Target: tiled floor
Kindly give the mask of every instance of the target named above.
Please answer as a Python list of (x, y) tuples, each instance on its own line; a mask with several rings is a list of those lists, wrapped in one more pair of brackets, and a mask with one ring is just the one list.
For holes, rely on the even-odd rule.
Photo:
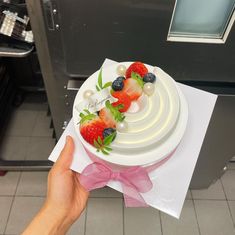
[[(179, 220), (173, 218), (152, 208), (124, 208), (122, 194), (108, 188), (93, 191), (90, 196), (89, 202), (86, 210), (77, 222), (73, 225), (68, 233), (70, 235), (235, 235), (235, 163), (230, 163), (226, 172), (218, 181), (207, 189), (203, 190), (192, 190), (188, 192), (181, 216)], [(17, 235), (21, 233), (24, 228), (35, 214), (43, 203), (46, 193), (46, 186), (47, 172), (8, 172), (4, 177), (0, 177), (0, 235)], [(46, 115), (46, 104), (35, 104), (27, 101), (16, 110), (8, 128), (2, 144), (0, 148), (0, 156), (5, 159), (11, 160), (24, 159), (38, 160), (47, 158), (54, 145), (55, 141), (51, 137), (53, 131), (49, 128), (50, 120)]]

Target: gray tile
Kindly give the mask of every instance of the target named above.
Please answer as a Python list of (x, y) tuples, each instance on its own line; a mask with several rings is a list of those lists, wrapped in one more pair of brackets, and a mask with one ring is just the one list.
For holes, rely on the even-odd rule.
[(228, 200), (235, 200), (235, 170), (227, 170), (223, 176), (222, 175), (221, 179), (225, 192), (226, 196)]
[(122, 199), (116, 198), (90, 198), (88, 203), (87, 214), (86, 231), (86, 235), (96, 235), (100, 234), (105, 235), (122, 235), (123, 233), (123, 203)]
[(7, 128), (6, 135), (13, 136), (31, 136), (32, 134), (33, 129), (36, 122), (36, 120), (37, 112), (35, 111), (17, 110), (13, 113), (13, 114), (10, 120), (9, 124)]
[(10, 197), (0, 197), (0, 212), (1, 210), (0, 217), (0, 233), (2, 233), (3, 235), (6, 226), (8, 215), (9, 217), (10, 207), (11, 209), (12, 199), (14, 198)]
[(53, 130), (50, 127), (51, 117), (49, 117), (47, 116), (45, 111), (39, 111), (37, 115), (36, 123), (33, 129), (32, 136), (41, 136), (52, 137)]
[(8, 234), (20, 234), (26, 227), (37, 213), (43, 204), (45, 199), (41, 197), (15, 197), (11, 211), (9, 219), (5, 233)]
[(112, 198), (113, 197), (122, 198), (123, 196), (123, 194), (109, 187), (105, 187), (103, 188), (102, 188), (91, 191), (90, 195), (91, 199), (93, 197), (108, 197)]
[(5, 136), (1, 144), (0, 149), (0, 153), (1, 159), (6, 160), (24, 160), (26, 156), (27, 150), (29, 143), (29, 137), (19, 137)]
[(227, 168), (231, 170), (235, 170), (235, 162), (231, 162), (227, 164)]
[(45, 196), (47, 191), (47, 180), (48, 172), (23, 172), (20, 179), (17, 189), (16, 195), (27, 196)]
[(84, 235), (85, 231), (85, 223), (86, 211), (84, 211), (77, 221), (73, 224), (67, 233), (67, 235)]
[(16, 190), (17, 185), (19, 177), (20, 177), (20, 172), (7, 172), (5, 176), (0, 176), (0, 195), (14, 195)]
[(192, 199), (192, 195), (191, 190), (188, 190), (186, 197), (186, 199)]
[(232, 216), (234, 224), (235, 224), (235, 201), (228, 201), (228, 202)]
[(198, 221), (200, 229), (201, 235), (230, 235), (235, 234), (235, 230), (233, 224), (232, 218), (231, 218), (228, 206), (226, 201), (220, 201), (212, 200), (214, 201), (206, 200), (195, 200), (195, 207)]
[(151, 208), (125, 208), (124, 211), (124, 234), (129, 235), (161, 235), (161, 228), (159, 212), (158, 210)]
[(163, 234), (166, 235), (199, 235), (199, 231), (195, 212), (192, 200), (186, 200), (183, 207), (181, 215), (179, 219), (174, 218), (164, 213), (161, 213), (162, 225)]
[(47, 160), (49, 156), (55, 145), (55, 141), (53, 138), (45, 137), (31, 137), (29, 143), (30, 143), (29, 146), (26, 157), (27, 160)]
[(192, 195), (193, 199), (220, 199), (224, 200), (226, 199), (222, 185), (220, 180), (217, 180), (214, 184), (210, 185), (208, 189), (196, 190), (192, 190)]

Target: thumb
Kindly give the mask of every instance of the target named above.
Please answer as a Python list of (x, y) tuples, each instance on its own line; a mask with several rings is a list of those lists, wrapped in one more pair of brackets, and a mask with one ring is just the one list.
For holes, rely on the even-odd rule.
[(69, 169), (73, 159), (74, 147), (74, 142), (72, 137), (71, 136), (67, 136), (66, 138), (66, 142), (64, 147), (60, 154), (60, 155), (56, 163), (55, 162), (55, 167), (60, 169), (61, 170), (67, 170)]

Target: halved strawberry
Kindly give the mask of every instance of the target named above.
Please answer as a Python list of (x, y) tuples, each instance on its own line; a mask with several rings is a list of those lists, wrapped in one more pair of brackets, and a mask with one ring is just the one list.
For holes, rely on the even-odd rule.
[(99, 117), (94, 114), (91, 113), (87, 110), (85, 110), (86, 114), (80, 113), (81, 120), (80, 121), (80, 132), (83, 138), (89, 143), (94, 146), (94, 142), (95, 140), (97, 141), (99, 136), (103, 141), (103, 132), (106, 127), (107, 129), (107, 127), (103, 121)]
[(123, 105), (123, 108), (119, 109), (120, 112), (126, 112), (129, 108), (131, 104), (131, 100), (130, 96), (126, 93), (122, 91), (116, 91), (112, 93), (112, 96), (118, 99), (119, 100), (113, 103), (112, 102), (112, 106), (117, 107), (115, 106), (122, 105)]
[(124, 81), (124, 87), (122, 91), (123, 92), (124, 92), (128, 95), (129, 95), (130, 98), (133, 102), (133, 100), (137, 100), (142, 94), (143, 90), (142, 87), (143, 89), (143, 82), (141, 78), (141, 80), (136, 78), (131, 77), (133, 78), (129, 78), (125, 80)]
[(113, 107), (108, 100), (107, 102), (106, 100), (105, 107), (100, 110), (99, 115), (99, 116), (103, 121), (105, 123), (107, 127), (115, 128), (117, 123), (123, 121), (124, 117), (124, 115), (119, 111), (120, 107)]
[(145, 65), (141, 62), (135, 62), (131, 64), (126, 71), (126, 78), (130, 78), (132, 73), (133, 72), (138, 73), (143, 79), (143, 77), (147, 72), (148, 74), (148, 70)]

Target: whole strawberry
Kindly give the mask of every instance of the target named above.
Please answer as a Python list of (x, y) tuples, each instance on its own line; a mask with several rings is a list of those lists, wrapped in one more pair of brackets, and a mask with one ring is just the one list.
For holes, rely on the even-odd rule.
[(132, 73), (133, 72), (137, 73), (143, 78), (146, 73), (148, 73), (148, 70), (145, 65), (141, 62), (135, 62), (131, 64), (126, 71), (126, 78), (130, 78)]
[(91, 113), (87, 110), (83, 110), (87, 113), (86, 114), (80, 113), (81, 120), (80, 121), (80, 132), (83, 138), (89, 143), (94, 146), (94, 142), (95, 140), (97, 141), (99, 137), (103, 140), (103, 132), (106, 127), (107, 129), (107, 127), (104, 122), (100, 119), (100, 117), (96, 115)]

